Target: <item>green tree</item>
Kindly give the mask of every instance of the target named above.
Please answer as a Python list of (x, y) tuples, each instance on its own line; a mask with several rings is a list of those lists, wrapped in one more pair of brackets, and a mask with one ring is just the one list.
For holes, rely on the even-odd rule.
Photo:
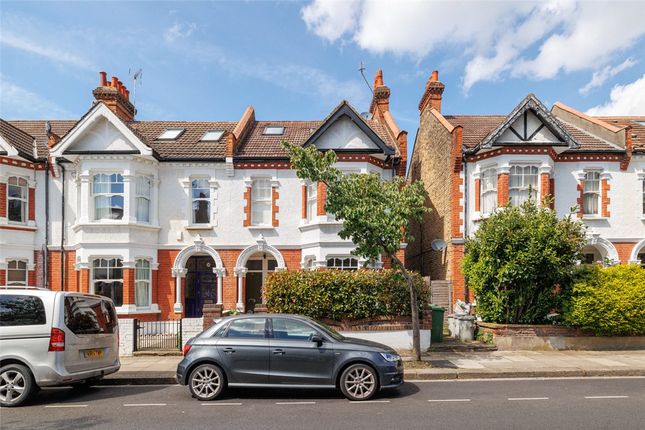
[(396, 254), (401, 248), (401, 242), (414, 240), (409, 231), (409, 221), (420, 220), (427, 209), (425, 205), (426, 194), (421, 181), (406, 186), (404, 178), (398, 176), (390, 180), (384, 180), (377, 174), (344, 174), (334, 167), (337, 155), (332, 151), (321, 153), (313, 145), (305, 148), (285, 142), (283, 144), (288, 153), (299, 178), (327, 184), (327, 198), (325, 209), (343, 223), (339, 236), (344, 239), (351, 239), (356, 246), (354, 254), (364, 257), (371, 261), (377, 261), (382, 257), (391, 258), (394, 268), (400, 271), (405, 278), (409, 289), (413, 335), (413, 355), (420, 361), (419, 313), (417, 303), (417, 293), (414, 280)]
[(500, 323), (544, 323), (548, 314), (555, 309), (560, 310), (562, 301), (570, 291), (580, 253), (586, 242), (584, 225), (570, 214), (560, 220), (554, 210), (538, 206), (534, 199), (530, 199), (518, 207), (507, 206), (484, 220), (472, 238), (466, 241), (466, 253), (463, 263), (463, 271), (467, 285), (474, 290), (477, 301), (477, 311), (485, 321)]

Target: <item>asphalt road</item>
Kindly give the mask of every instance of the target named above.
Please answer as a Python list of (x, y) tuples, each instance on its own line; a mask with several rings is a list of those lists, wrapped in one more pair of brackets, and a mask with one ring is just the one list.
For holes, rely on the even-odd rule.
[(242, 429), (452, 429), (456, 428), (479, 429), (645, 429), (645, 378), (570, 378), (566, 379), (535, 379), (408, 382), (400, 389), (382, 393), (371, 402), (349, 402), (333, 391), (249, 390), (230, 390), (222, 400), (205, 403), (191, 398), (186, 388), (178, 386), (112, 386), (96, 387), (84, 392), (66, 388), (42, 390), (26, 407), (0, 410), (0, 428), (13, 430), (26, 429)]

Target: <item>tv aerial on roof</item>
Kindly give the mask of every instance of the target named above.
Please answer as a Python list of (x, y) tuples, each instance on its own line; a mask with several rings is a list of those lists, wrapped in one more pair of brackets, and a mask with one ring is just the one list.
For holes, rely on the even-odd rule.
[(136, 106), (136, 93), (137, 85), (141, 85), (142, 75), (143, 72), (141, 67), (133, 71), (130, 67), (128, 74), (132, 77), (133, 81), (133, 99), (132, 104)]

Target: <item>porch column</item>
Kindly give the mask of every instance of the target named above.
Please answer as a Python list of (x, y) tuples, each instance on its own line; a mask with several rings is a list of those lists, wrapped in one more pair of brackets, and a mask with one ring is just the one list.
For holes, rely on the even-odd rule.
[(235, 268), (235, 273), (237, 277), (237, 301), (236, 308), (240, 311), (244, 312), (243, 293), (243, 289), (244, 279), (247, 272), (247, 267)]
[(175, 276), (176, 282), (176, 298), (174, 306), (174, 313), (180, 313), (183, 311), (183, 307), (181, 297), (181, 281), (185, 276), (188, 271), (184, 268), (172, 268), (172, 274), (174, 278)]
[(223, 268), (213, 268), (213, 273), (217, 275), (217, 304), (223, 304), (223, 277), (225, 274), (225, 269)]

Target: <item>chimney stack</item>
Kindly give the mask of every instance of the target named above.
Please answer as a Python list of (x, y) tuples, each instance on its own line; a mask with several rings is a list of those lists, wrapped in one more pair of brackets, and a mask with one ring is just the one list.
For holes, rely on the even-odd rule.
[(389, 106), (390, 88), (384, 84), (382, 70), (378, 69), (374, 78), (373, 91), (373, 97), (371, 102), (369, 111), (372, 115), (372, 117), (382, 122), (384, 122), (383, 114), (389, 111)]
[(101, 101), (121, 119), (126, 122), (130, 122), (134, 121), (136, 110), (134, 106), (129, 100), (129, 91), (126, 87), (116, 76), (112, 76), (111, 81), (107, 81), (107, 73), (102, 70), (99, 74), (99, 86), (93, 92), (95, 99)]
[(441, 106), (442, 96), (445, 86), (442, 82), (439, 81), (438, 71), (436, 70), (432, 72), (432, 73), (426, 85), (424, 93), (421, 99), (419, 105), (419, 109), (421, 113), (428, 106), (435, 109), (441, 113)]

